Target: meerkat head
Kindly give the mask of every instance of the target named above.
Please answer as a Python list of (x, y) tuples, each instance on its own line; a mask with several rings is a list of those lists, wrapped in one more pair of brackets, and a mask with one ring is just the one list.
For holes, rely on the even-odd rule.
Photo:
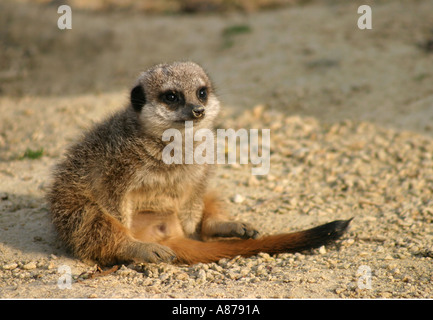
[(161, 134), (164, 130), (172, 128), (180, 129), (184, 128), (185, 121), (193, 121), (194, 128), (210, 128), (219, 111), (220, 107), (219, 102), (215, 95), (210, 79), (202, 68), (194, 62), (176, 62), (171, 64), (160, 64), (153, 67), (141, 74), (136, 85), (131, 92), (131, 106), (137, 114), (145, 129), (148, 133)]

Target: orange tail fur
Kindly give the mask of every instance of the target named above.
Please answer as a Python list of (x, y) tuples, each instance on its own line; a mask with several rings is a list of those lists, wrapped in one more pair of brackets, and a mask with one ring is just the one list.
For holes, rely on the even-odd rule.
[(304, 250), (318, 247), (338, 238), (344, 233), (352, 219), (348, 220), (338, 220), (310, 229), (293, 233), (267, 236), (257, 239), (235, 240), (225, 240), (204, 242), (186, 238), (171, 238), (161, 243), (169, 247), (176, 253), (178, 263), (183, 263), (190, 264), (215, 262), (223, 258), (232, 258), (238, 255), (248, 257), (262, 252), (272, 254), (291, 252), (298, 252)]

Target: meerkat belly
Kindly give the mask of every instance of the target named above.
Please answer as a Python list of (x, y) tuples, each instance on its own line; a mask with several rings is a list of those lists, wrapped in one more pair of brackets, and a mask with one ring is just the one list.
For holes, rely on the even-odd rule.
[(168, 196), (164, 193), (143, 192), (143, 190), (137, 190), (129, 195), (129, 205), (130, 217), (129, 227), (134, 238), (141, 241), (148, 242), (157, 242), (171, 238), (184, 236), (184, 230), (178, 214), (183, 201), (182, 197), (176, 197)]
[(177, 211), (177, 212), (190, 200), (192, 193), (192, 189), (190, 185), (186, 184), (182, 185), (178, 184), (167, 185), (161, 184), (153, 184), (151, 185), (145, 185), (128, 192), (125, 198), (125, 206), (128, 207), (128, 211), (133, 214), (139, 212), (159, 212), (162, 214), (166, 214)]
[[(127, 224), (129, 228), (137, 239), (151, 241), (157, 241), (169, 237), (184, 235), (183, 224), (180, 219), (184, 218), (182, 214), (184, 207), (189, 207), (190, 192), (186, 189), (181, 190), (168, 189), (152, 188), (154, 189), (142, 188), (132, 191), (127, 195), (125, 203), (125, 208), (128, 212), (129, 220)], [(185, 232), (190, 233), (190, 229), (196, 229), (189, 226)]]
[(201, 197), (201, 191), (200, 182), (204, 174), (205, 167), (191, 165), (177, 170), (168, 170), (163, 173), (161, 172), (143, 177), (139, 187), (129, 191), (126, 195), (124, 204), (124, 208), (129, 218), (127, 222), (128, 227), (136, 233), (141, 233), (140, 239), (144, 239), (144, 234), (148, 233), (150, 237), (165, 237), (179, 234), (179, 227), (186, 236), (190, 236), (196, 232), (198, 223), (200, 222), (202, 214)]

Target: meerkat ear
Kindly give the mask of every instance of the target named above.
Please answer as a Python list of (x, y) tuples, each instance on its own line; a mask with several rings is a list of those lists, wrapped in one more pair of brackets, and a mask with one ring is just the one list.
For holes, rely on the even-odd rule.
[(142, 86), (143, 85), (136, 85), (131, 91), (130, 99), (132, 107), (137, 112), (141, 112), (142, 108), (146, 103), (146, 98), (144, 90)]

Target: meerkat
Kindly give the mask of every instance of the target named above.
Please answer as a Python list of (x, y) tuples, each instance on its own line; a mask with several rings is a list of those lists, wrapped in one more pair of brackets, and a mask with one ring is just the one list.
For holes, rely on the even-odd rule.
[(229, 220), (224, 204), (207, 186), (214, 166), (207, 164), (166, 164), (162, 158), (163, 149), (169, 143), (161, 138), (165, 129), (176, 128), (182, 132), (185, 121), (193, 121), (194, 128), (212, 128), (220, 109), (220, 104), (208, 75), (200, 66), (192, 62), (175, 62), (170, 64), (159, 64), (142, 73), (130, 93), (130, 100), (127, 106), (88, 130), (79, 141), (70, 147), (53, 171), (53, 181), (47, 196), (53, 223), (58, 231), (59, 237), (79, 259), (104, 265), (111, 265), (124, 262), (168, 262), (188, 264), (215, 262), (223, 258), (231, 258), (239, 255), (246, 257), (263, 252), (271, 254), (300, 251), (321, 246), (340, 237), (348, 227), (350, 220), (338, 220), (310, 229), (293, 233), (265, 236), (260, 236), (258, 231), (248, 223)]

